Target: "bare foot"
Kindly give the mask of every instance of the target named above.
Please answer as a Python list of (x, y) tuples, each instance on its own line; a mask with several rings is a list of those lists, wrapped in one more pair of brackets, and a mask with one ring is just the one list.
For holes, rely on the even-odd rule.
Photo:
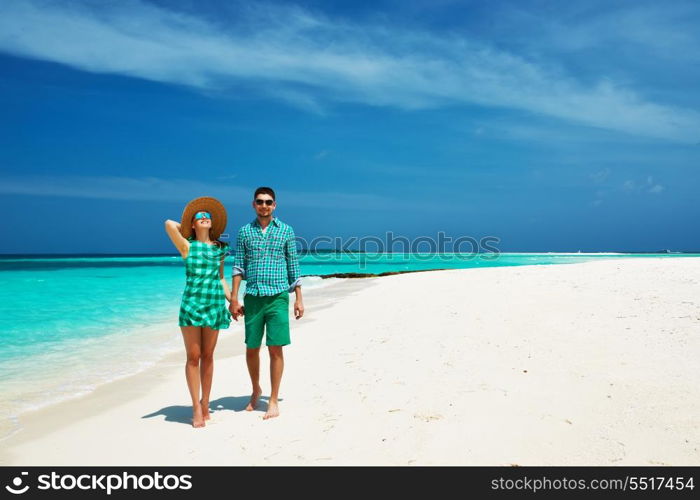
[(258, 387), (258, 388), (254, 390), (251, 396), (250, 401), (245, 409), (247, 411), (253, 411), (257, 406), (258, 399), (261, 395), (262, 391), (260, 387)]
[(200, 403), (204, 420), (210, 420), (210, 416), (209, 403), (202, 400), (200, 400)]
[(276, 401), (270, 401), (268, 405), (268, 407), (267, 411), (263, 417), (264, 421), (265, 420), (279, 416), (279, 410), (278, 405)]
[(192, 426), (196, 428), (203, 427), (205, 426), (205, 423), (202, 410), (200, 405), (193, 406), (193, 411)]

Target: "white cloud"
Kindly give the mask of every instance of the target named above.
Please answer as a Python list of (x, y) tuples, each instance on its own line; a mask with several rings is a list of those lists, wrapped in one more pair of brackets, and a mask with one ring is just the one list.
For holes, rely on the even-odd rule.
[(213, 196), (227, 202), (240, 202), (252, 198), (252, 190), (232, 185), (226, 185), (222, 182), (205, 182), (194, 180), (171, 178), (69, 175), (32, 175), (28, 176), (3, 176), (0, 180), (0, 193), (15, 194), (106, 199), (158, 201), (178, 201), (187, 200), (200, 196)]
[[(45, 196), (59, 196), (81, 198), (122, 200), (127, 201), (168, 201), (185, 202), (200, 196), (212, 196), (227, 204), (247, 206), (251, 200), (255, 187), (245, 187), (219, 181), (207, 182), (178, 178), (101, 176), (73, 175), (31, 175), (27, 176), (0, 176), (0, 193)], [(404, 200), (370, 194), (361, 193), (325, 191), (321, 200), (317, 192), (290, 191), (285, 189), (275, 189), (280, 206), (336, 208), (367, 210), (385, 209), (388, 204), (393, 208), (425, 210), (432, 208), (430, 204), (414, 200)]]
[(294, 8), (276, 6), (252, 7), (229, 26), (135, 1), (114, 2), (98, 6), (80, 3), (63, 4), (32, 0), (0, 3), (0, 52), (61, 63), (86, 71), (124, 75), (197, 88), (207, 92), (236, 92), (238, 88), (254, 89), (321, 115), (327, 104), (339, 101), (412, 110), (452, 105), (478, 105), (522, 110), (589, 126), (681, 142), (697, 142), (700, 135), (700, 112), (651, 102), (627, 87), (605, 78), (590, 84), (578, 81), (552, 62), (540, 63), (455, 34), (442, 36), (375, 25), (358, 25), (335, 21)]
[(590, 173), (590, 177), (594, 182), (598, 183), (601, 183), (605, 181), (609, 176), (611, 172), (612, 171), (608, 168), (604, 168), (604, 169), (598, 171), (591, 174)]
[(546, 18), (540, 14), (526, 13), (520, 10), (519, 22), (527, 22), (529, 26), (545, 32), (544, 36), (532, 37), (528, 39), (539, 44), (549, 43), (550, 49), (574, 53), (591, 49), (618, 51), (622, 48), (632, 48), (648, 57), (660, 59), (673, 59), (685, 62), (698, 61), (699, 55), (697, 50), (700, 43), (700, 33), (697, 28), (699, 10), (697, 2), (685, 2), (678, 0), (671, 4), (664, 4), (654, 1), (647, 2), (637, 1), (630, 4), (617, 3), (604, 1), (596, 5), (590, 2), (587, 7), (572, 6), (573, 11), (556, 19)]
[(627, 180), (623, 183), (622, 188), (624, 191), (631, 192), (644, 192), (654, 194), (658, 194), (665, 190), (664, 186), (653, 181), (653, 176), (647, 176), (646, 180), (637, 182), (637, 181), (630, 179)]

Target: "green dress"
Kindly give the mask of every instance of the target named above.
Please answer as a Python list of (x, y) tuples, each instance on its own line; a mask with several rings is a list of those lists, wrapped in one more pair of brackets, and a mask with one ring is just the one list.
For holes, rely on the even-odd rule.
[(185, 261), (186, 277), (186, 285), (182, 295), (181, 305), (179, 315), (179, 326), (206, 326), (212, 329), (224, 329), (229, 327), (231, 319), (230, 313), (226, 304), (225, 291), (219, 274), (221, 261), (229, 252), (230, 247), (228, 243), (223, 242), (223, 246), (219, 247), (198, 241), (193, 237), (189, 237), (190, 247)]

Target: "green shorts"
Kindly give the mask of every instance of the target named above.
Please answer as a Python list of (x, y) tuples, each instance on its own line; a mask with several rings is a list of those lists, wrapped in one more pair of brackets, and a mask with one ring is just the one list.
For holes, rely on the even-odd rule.
[(285, 291), (276, 295), (266, 296), (257, 296), (249, 294), (244, 295), (245, 342), (248, 348), (257, 348), (261, 346), (264, 330), (266, 324), (266, 346), (282, 346), (290, 344), (289, 311), (289, 292)]

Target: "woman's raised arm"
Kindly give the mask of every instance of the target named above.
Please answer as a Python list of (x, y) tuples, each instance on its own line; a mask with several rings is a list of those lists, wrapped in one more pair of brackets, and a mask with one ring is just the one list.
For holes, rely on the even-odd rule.
[(189, 249), (190, 242), (181, 235), (180, 230), (180, 223), (176, 221), (170, 220), (165, 220), (165, 228), (166, 232), (177, 249), (180, 252), (183, 259), (187, 256)]

